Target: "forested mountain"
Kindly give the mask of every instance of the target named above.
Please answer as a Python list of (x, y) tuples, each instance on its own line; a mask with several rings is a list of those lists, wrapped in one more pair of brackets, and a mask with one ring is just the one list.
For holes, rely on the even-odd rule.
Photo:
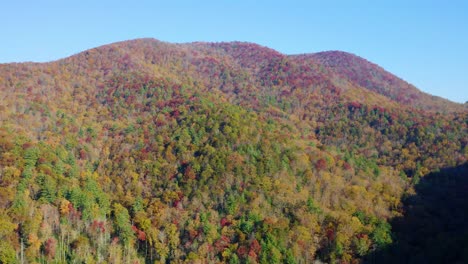
[[(407, 217), (430, 217), (431, 207), (420, 207), (417, 214), (406, 202), (431, 197), (430, 187), (442, 182), (449, 183), (435, 191), (436, 197), (453, 186), (451, 171), (445, 168), (458, 168), (453, 179), (464, 179), (468, 155), (467, 138), (468, 112), (464, 106), (425, 94), (377, 66), (351, 54), (332, 52), (289, 56), (255, 44), (241, 42), (172, 44), (150, 39), (139, 39), (98, 47), (58, 61), (43, 63), (0, 64), (0, 263), (310, 263), (314, 261), (333, 263), (374, 262), (388, 250), (398, 253), (400, 260), (413, 253), (412, 246), (419, 256), (432, 247), (423, 243), (418, 247), (416, 238), (402, 235)], [(462, 254), (468, 243), (460, 238), (449, 261), (467, 261), (468, 257)], [(442, 171), (444, 180), (429, 180)], [(403, 251), (394, 249), (401, 244), (407, 245)], [(442, 243), (451, 236), (442, 236)]]
[(342, 79), (348, 80), (354, 85), (363, 87), (367, 89), (381, 94), (389, 98), (402, 104), (415, 107), (421, 109), (433, 111), (461, 111), (461, 105), (454, 104), (447, 100), (421, 92), (412, 85), (402, 80), (378, 66), (367, 61), (357, 56), (337, 51), (331, 51), (329, 52), (322, 52), (303, 56), (309, 58), (337, 76), (335, 77), (338, 82)]

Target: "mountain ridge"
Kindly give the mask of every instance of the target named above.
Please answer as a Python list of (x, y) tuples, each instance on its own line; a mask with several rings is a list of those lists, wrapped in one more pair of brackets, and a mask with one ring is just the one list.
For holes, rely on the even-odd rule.
[[(118, 42), (104, 45), (84, 51), (62, 59), (47, 63), (57, 63), (62, 64), (93, 53), (114, 52), (114, 56), (126, 60), (130, 63), (134, 60), (135, 65), (126, 65), (130, 67), (139, 67), (139, 70), (145, 71), (145, 67), (148, 63), (155, 64), (154, 58), (149, 55), (145, 56), (142, 52), (147, 54), (165, 52), (164, 59), (169, 61), (171, 56), (177, 56), (181, 59), (190, 61), (198, 56), (193, 54), (200, 52), (220, 57), (224, 54), (230, 56), (237, 65), (248, 70), (252, 70), (254, 75), (264, 67), (269, 65), (275, 67), (277, 63), (293, 64), (289, 66), (295, 68), (310, 66), (306, 74), (314, 74), (327, 82), (331, 82), (339, 88), (360, 87), (368, 91), (377, 93), (395, 102), (409, 107), (436, 112), (442, 112), (465, 111), (465, 107), (461, 104), (453, 102), (443, 98), (431, 95), (421, 91), (412, 85), (385, 70), (379, 66), (351, 53), (340, 51), (330, 51), (293, 55), (287, 55), (266, 47), (254, 43), (244, 42), (219, 42), (215, 43), (203, 42), (181, 43), (174, 44), (149, 38), (138, 39)], [(43, 63), (25, 63), (29, 65), (39, 65)], [(286, 74), (295, 74), (293, 71)], [(349, 84), (343, 85), (343, 81)], [(326, 72), (319, 73), (325, 69)]]
[[(331, 263), (361, 263), (411, 237), (409, 247), (419, 248), (412, 237), (394, 235), (392, 223), (396, 223), (396, 231), (406, 230), (394, 220), (408, 216), (404, 198), (418, 196), (418, 185), (437, 184), (440, 180), (426, 181), (425, 176), (441, 172), (447, 184), (440, 192), (453, 186), (450, 173), (457, 171), (462, 175), (468, 158), (468, 111), (459, 111), (449, 103), (445, 108), (423, 101), (418, 109), (363, 86), (364, 71), (357, 71), (355, 76), (325, 66), (306, 56), (288, 56), (252, 43), (220, 43), (173, 44), (147, 39), (142, 39), (101, 46), (51, 63), (0, 65), (0, 263), (37, 262), (182, 263), (309, 263), (316, 261)], [(467, 246), (462, 243), (453, 246), (451, 257), (455, 256)], [(399, 251), (398, 258), (406, 259), (412, 248)], [(435, 215), (429, 205), (418, 215)], [(440, 107), (441, 112), (427, 111), (428, 106)], [(350, 60), (358, 70), (362, 63)], [(434, 237), (445, 229), (433, 229)], [(420, 243), (429, 251), (432, 244)], [(383, 76), (372, 80), (379, 85)], [(350, 59), (346, 54), (335, 59)]]
[[(428, 94), (416, 88), (415, 86), (387, 71), (380, 66), (354, 54), (338, 51), (329, 51), (310, 54), (311, 57), (319, 61), (334, 72), (342, 76), (351, 76), (351, 79), (355, 82), (371, 91), (376, 91), (399, 102), (409, 105), (415, 105), (428, 110), (433, 110), (437, 111), (438, 107), (443, 108), (443, 103), (454, 103), (449, 100), (441, 97)], [(359, 74), (355, 75), (351, 74), (352, 71), (357, 72), (363, 71), (371, 74), (365, 74), (366, 78), (359, 77)], [(430, 106), (424, 106), (424, 99), (438, 105), (433, 108)], [(338, 60), (329, 60), (330, 57), (338, 57)], [(383, 80), (376, 80), (379, 78)], [(459, 107), (461, 105), (457, 103)]]

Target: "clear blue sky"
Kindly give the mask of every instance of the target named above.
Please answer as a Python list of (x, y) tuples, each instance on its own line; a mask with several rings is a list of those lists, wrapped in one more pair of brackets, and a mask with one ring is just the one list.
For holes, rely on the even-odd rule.
[(0, 63), (30, 61), (44, 62), (65, 57), (93, 47), (118, 41), (144, 37), (150, 37), (170, 42), (215, 41), (249, 41), (270, 47), (286, 54), (308, 53), (329, 50), (341, 50), (351, 52), (378, 64), (426, 92), (460, 102), (468, 101), (468, 1), (304, 1), (224, 0), (212, 1), (111, 1), (105, 0), (97, 1), (26, 1), (16, 0), (3, 2), (0, 9)]

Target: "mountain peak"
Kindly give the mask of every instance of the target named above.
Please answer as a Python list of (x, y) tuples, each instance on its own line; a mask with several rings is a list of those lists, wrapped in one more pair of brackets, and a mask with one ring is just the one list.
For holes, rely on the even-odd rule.
[[(444, 112), (465, 111), (465, 106), (441, 98), (424, 93), (412, 85), (385, 70), (379, 66), (351, 53), (336, 50), (300, 55), (286, 55), (270, 48), (253, 43), (240, 41), (211, 43), (207, 42), (182, 43), (176, 44), (165, 42), (152, 38), (142, 38), (118, 42), (90, 49), (57, 62), (68, 67), (75, 67), (72, 72), (81, 71), (107, 75), (112, 72), (119, 71), (136, 71), (159, 76), (172, 75), (177, 79), (177, 75), (193, 79), (193, 74), (210, 76), (209, 81), (202, 81), (206, 85), (214, 87), (218, 85), (229, 86), (238, 86), (235, 80), (223, 80), (219, 71), (230, 72), (231, 76), (237, 75), (250, 82), (249, 86), (258, 88), (263, 85), (282, 86), (278, 90), (286, 90), (303, 85), (311, 87), (333, 87), (338, 90), (361, 89), (380, 95), (392, 101), (405, 106), (424, 110)], [(182, 64), (183, 68), (176, 70)]]
[(392, 74), (381, 67), (361, 57), (351, 53), (340, 51), (326, 51), (305, 55), (305, 56), (322, 66), (335, 75), (337, 79), (345, 79), (350, 81), (355, 85), (362, 87), (370, 91), (376, 92), (385, 96), (398, 103), (417, 108), (432, 111), (438, 111), (447, 112), (464, 110), (461, 104), (458, 104), (445, 99), (422, 92), (413, 85)]

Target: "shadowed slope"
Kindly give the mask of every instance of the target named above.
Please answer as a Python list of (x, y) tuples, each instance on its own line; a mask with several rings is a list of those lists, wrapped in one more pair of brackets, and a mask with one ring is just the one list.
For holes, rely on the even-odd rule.
[(416, 193), (403, 201), (405, 213), (403, 217), (395, 219), (391, 222), (395, 236), (395, 243), (383, 251), (379, 251), (367, 258), (367, 263), (468, 263), (468, 257), (468, 204), (468, 163), (457, 167), (444, 169), (439, 172), (432, 173), (423, 177), (415, 187)]

